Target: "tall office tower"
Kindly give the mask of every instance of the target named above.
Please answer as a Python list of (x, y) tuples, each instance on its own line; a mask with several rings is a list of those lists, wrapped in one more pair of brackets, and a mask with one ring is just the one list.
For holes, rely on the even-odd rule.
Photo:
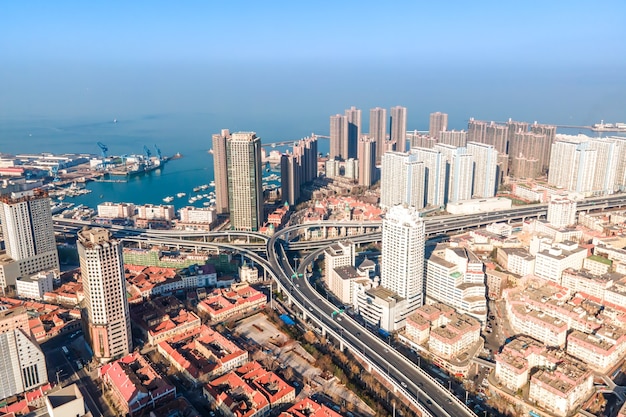
[(446, 157), (447, 165), (447, 182), (446, 203), (471, 199), (472, 195), (472, 187), (474, 175), (474, 159), (472, 155), (467, 153), (467, 148), (443, 144), (438, 144), (433, 148), (438, 150)]
[(390, 132), (390, 141), (395, 144), (397, 150), (404, 151), (406, 148), (407, 116), (407, 108), (401, 106), (391, 107)]
[(587, 194), (591, 194), (593, 189), (594, 178), (597, 159), (597, 151), (594, 149), (590, 149), (589, 142), (579, 142), (572, 140), (556, 140), (552, 145), (550, 164), (548, 175), (548, 183), (555, 186), (564, 188), (566, 190)]
[(511, 158), (523, 157), (527, 159), (537, 159), (539, 162), (538, 171), (537, 175), (541, 175), (543, 171), (543, 167), (549, 163), (548, 154), (545, 150), (546, 144), (550, 144), (545, 134), (541, 134), (532, 132), (525, 132), (519, 131), (513, 134), (509, 144), (510, 154)]
[(381, 286), (394, 292), (407, 301), (407, 309), (394, 319), (396, 323), (401, 323), (409, 315), (423, 304), (423, 287), (425, 236), (425, 223), (415, 208), (400, 206), (395, 206), (390, 208), (383, 221), (382, 232), (382, 251)]
[(282, 201), (286, 202), (290, 205), (295, 205), (300, 197), (301, 175), (301, 170), (298, 162), (298, 158), (292, 154), (282, 154), (280, 163), (281, 169), (281, 193)]
[[(39, 190), (31, 190), (23, 192), (0, 196), (0, 218), (5, 245), (7, 255), (13, 260), (16, 265), (13, 269), (18, 276), (25, 276), (34, 274), (41, 271), (50, 270), (59, 271), (59, 262), (55, 239), (50, 203), (46, 193)], [(4, 277), (5, 282), (1, 283), (3, 288), (9, 285), (15, 285), (17, 276), (11, 274)]]
[(262, 183), (261, 141), (254, 132), (238, 132), (232, 134), (227, 143), (228, 167), (228, 184), (230, 217), (231, 227), (237, 230), (250, 231), (258, 231), (263, 223), (264, 205)]
[(467, 142), (467, 132), (463, 130), (459, 131), (454, 130), (450, 131), (443, 131), (439, 133), (438, 143), (440, 143), (452, 145), (458, 147), (465, 147)]
[(221, 134), (214, 134), (212, 137), (214, 168), (215, 189), (216, 197), (216, 206), (215, 206), (217, 214), (225, 214), (229, 212), (228, 185), (228, 174), (227, 153), (226, 142), (230, 137), (230, 133), (228, 129), (222, 129)]
[(467, 152), (473, 156), (474, 162), (474, 178), (472, 195), (476, 197), (487, 198), (494, 197), (496, 193), (498, 169), (497, 165), (498, 161), (498, 153), (492, 145), (482, 143), (468, 142), (467, 147)]
[(559, 228), (575, 225), (576, 221), (577, 204), (576, 201), (561, 197), (554, 197), (548, 202), (547, 221), (553, 226)]
[(121, 242), (113, 238), (108, 230), (101, 228), (91, 228), (78, 231), (77, 246), (78, 250), (89, 331), (89, 338), (95, 358), (104, 363), (127, 355), (132, 349), (132, 337), (128, 304), (126, 296), (126, 285)]
[(369, 187), (375, 182), (376, 177), (375, 173), (376, 167), (376, 142), (368, 137), (364, 137), (359, 140), (358, 151), (358, 162), (359, 170), (358, 179), (359, 185)]
[(343, 159), (347, 158), (348, 127), (347, 117), (345, 116), (338, 114), (330, 117), (330, 146), (329, 159), (333, 159), (338, 158)]
[(430, 113), (429, 136), (431, 137), (440, 139), (440, 133), (446, 131), (447, 131), (448, 118), (448, 114), (439, 112)]
[(470, 118), (468, 125), (468, 129), (467, 142), (474, 142), (485, 143), (487, 125), (489, 124), (485, 121), (481, 121), (473, 119), (475, 118)]
[(486, 322), (487, 306), (484, 267), (482, 261), (472, 252), (464, 248), (441, 248), (437, 247), (426, 261), (426, 274), (425, 285), (427, 302), (432, 301), (440, 302), (454, 308), (460, 313), (464, 313), (472, 316), (484, 323)]
[(370, 110), (369, 133), (370, 138), (376, 142), (376, 160), (378, 164), (380, 161), (387, 148), (386, 139), (386, 109), (377, 107)]
[(505, 123), (508, 128), (508, 136), (507, 140), (510, 142), (514, 134), (520, 132), (528, 132), (529, 128), (529, 124), (526, 122), (513, 121), (513, 120), (509, 118), (509, 120)]
[(410, 152), (416, 156), (418, 161), (422, 162), (425, 167), (425, 176), (426, 180), (425, 193), (425, 201), (427, 205), (438, 207), (445, 205), (446, 179), (446, 158), (439, 150), (423, 148), (413, 148)]
[(499, 154), (507, 154), (508, 144), (508, 127), (504, 125), (499, 125), (492, 121), (486, 128), (485, 137), (484, 143), (490, 144), (497, 150)]
[(380, 206), (383, 208), (390, 208), (399, 204), (404, 204), (419, 209), (424, 208), (425, 180), (425, 167), (423, 163), (418, 161), (416, 155), (409, 154), (401, 152), (388, 152), (383, 155), (381, 169), (381, 189)]
[(38, 344), (32, 336), (28, 323), (28, 314), (25, 307), (21, 306), (10, 309), (0, 310), (0, 352), (3, 352), (0, 356), (0, 398), (4, 399), (35, 388), (48, 382), (47, 371), (45, 357)]
[(594, 181), (592, 187), (594, 194), (605, 195), (612, 194), (619, 189), (617, 182), (617, 176), (620, 164), (620, 158), (624, 156), (623, 152), (620, 152), (620, 143), (614, 140), (595, 138), (590, 141), (590, 149), (595, 150), (597, 154), (596, 165), (594, 176)]
[(360, 109), (355, 109), (357, 108), (353, 106), (345, 111), (345, 115), (347, 123), (347, 143), (346, 154), (345, 159), (352, 158), (357, 158), (357, 151), (358, 141), (360, 137), (362, 128), (361, 127), (361, 119), (362, 113)]
[(544, 142), (543, 153), (544, 157), (542, 161), (542, 171), (544, 172), (548, 169), (549, 165), (551, 148), (552, 143), (556, 140), (556, 126), (552, 125), (547, 125), (539, 124), (535, 121), (530, 127), (530, 131), (536, 134), (543, 135), (546, 137), (546, 141)]
[(407, 139), (409, 143), (409, 149), (418, 147), (423, 148), (433, 148), (436, 143), (438, 143), (438, 139), (422, 134), (415, 130), (415, 131), (407, 133)]

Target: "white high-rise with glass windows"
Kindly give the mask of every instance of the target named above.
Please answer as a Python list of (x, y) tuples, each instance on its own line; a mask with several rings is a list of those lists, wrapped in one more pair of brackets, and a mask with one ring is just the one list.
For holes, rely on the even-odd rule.
[(398, 313), (395, 318), (396, 328), (403, 326), (404, 319), (423, 304), (425, 229), (424, 222), (416, 208), (399, 205), (390, 208), (383, 221), (382, 232), (382, 249), (381, 286), (391, 291), (406, 300), (406, 309)]
[(112, 237), (108, 230), (101, 228), (92, 228), (79, 231), (77, 245), (78, 250), (89, 331), (89, 338), (95, 357), (102, 363), (128, 355), (132, 347), (131, 330), (121, 243)]

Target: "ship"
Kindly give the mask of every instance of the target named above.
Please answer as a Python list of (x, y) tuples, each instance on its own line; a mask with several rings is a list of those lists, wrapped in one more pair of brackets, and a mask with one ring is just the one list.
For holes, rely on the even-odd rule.
[(174, 200), (174, 197), (170, 196), (166, 196), (168, 197), (163, 198), (163, 201), (167, 203), (168, 203)]
[(602, 119), (601, 122), (597, 124), (594, 124), (591, 128), (592, 131), (601, 132), (626, 132), (626, 123), (605, 123)]

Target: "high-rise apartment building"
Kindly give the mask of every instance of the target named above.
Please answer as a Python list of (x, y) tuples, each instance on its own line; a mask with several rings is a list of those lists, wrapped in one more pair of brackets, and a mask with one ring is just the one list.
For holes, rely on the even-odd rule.
[(548, 173), (548, 182), (552, 185), (563, 188), (566, 190), (573, 191), (585, 194), (592, 194), (597, 160), (597, 151), (590, 148), (590, 144), (586, 141), (568, 140), (557, 140), (552, 145), (550, 167)]
[(262, 181), (261, 139), (253, 132), (236, 132), (227, 141), (229, 206), (231, 227), (237, 230), (252, 231), (258, 231), (263, 223), (264, 207)]
[(225, 214), (229, 212), (228, 185), (228, 174), (226, 142), (230, 137), (230, 133), (228, 129), (223, 129), (220, 134), (214, 134), (212, 137), (212, 146), (214, 165), (214, 173), (216, 200), (216, 206), (215, 206), (217, 214)]
[(39, 346), (32, 336), (28, 323), (28, 314), (24, 307), (20, 306), (0, 311), (0, 359), (0, 398), (4, 399), (35, 388), (48, 382), (47, 371), (45, 357)]
[(499, 125), (492, 121), (486, 128), (485, 133), (484, 143), (490, 144), (497, 150), (499, 154), (507, 154), (508, 142), (508, 127), (505, 125)]
[(455, 146), (456, 147), (465, 147), (467, 142), (467, 132), (463, 130), (460, 131), (453, 130), (449, 131), (445, 131), (439, 132), (438, 142), (441, 143)]
[(359, 185), (369, 187), (376, 181), (376, 142), (368, 137), (364, 137), (359, 140), (358, 149), (358, 164), (359, 170), (358, 179)]
[(330, 142), (329, 159), (343, 159), (347, 158), (348, 127), (347, 117), (339, 114), (330, 117)]
[(446, 179), (446, 158), (438, 149), (418, 148), (414, 148), (409, 152), (415, 155), (418, 161), (423, 163), (425, 168), (425, 201), (427, 205), (437, 207), (445, 206)]
[(472, 155), (467, 153), (467, 147), (457, 147), (450, 145), (442, 144), (438, 144), (433, 148), (439, 151), (445, 156), (447, 164), (447, 184), (446, 203), (467, 200), (472, 197), (472, 188), (474, 172), (474, 159)]
[(421, 133), (416, 130), (411, 132), (407, 132), (407, 138), (409, 149), (420, 147), (418, 148), (433, 148), (436, 143), (438, 143), (438, 139), (429, 136)]
[[(45, 192), (38, 190), (33, 190), (0, 196), (0, 217), (5, 245), (6, 253), (16, 265), (10, 269), (16, 273), (1, 274), (4, 278), (0, 285), (3, 288), (9, 285), (13, 286), (18, 276), (28, 276), (39, 272), (52, 270), (59, 271), (59, 264), (52, 219), (50, 200)], [(8, 267), (4, 271), (9, 271)]]
[(108, 230), (101, 228), (92, 228), (79, 231), (77, 243), (85, 300), (85, 307), (89, 330), (88, 339), (90, 340), (94, 356), (102, 363), (128, 355), (132, 348), (132, 338), (124, 268), (121, 242), (113, 238)]
[(553, 227), (560, 228), (574, 225), (576, 224), (577, 202), (563, 197), (553, 197), (548, 203), (547, 220)]
[(380, 207), (387, 208), (400, 204), (404, 204), (417, 209), (424, 208), (425, 167), (423, 163), (418, 161), (416, 155), (409, 154), (401, 152), (388, 152), (383, 155), (381, 167), (381, 192)]
[(484, 198), (494, 197), (496, 193), (498, 169), (498, 152), (493, 146), (484, 143), (468, 142), (467, 147), (467, 152), (473, 156), (474, 162), (474, 176), (472, 196)]
[(439, 112), (435, 112), (430, 114), (429, 136), (435, 138), (440, 138), (440, 133), (446, 131), (448, 122), (448, 114)]
[(390, 208), (383, 221), (382, 232), (382, 251), (381, 286), (391, 291), (406, 300), (406, 310), (400, 312), (395, 318), (396, 328), (401, 327), (401, 323), (413, 312), (423, 304), (423, 288), (425, 233), (425, 225), (417, 210), (411, 207), (395, 206)]
[(378, 107), (370, 110), (369, 131), (369, 137), (376, 142), (376, 159), (377, 163), (381, 161), (381, 157), (387, 151), (386, 136), (386, 120), (387, 116), (386, 109)]
[(357, 147), (359, 139), (361, 135), (361, 123), (362, 113), (360, 109), (356, 109), (353, 105), (351, 108), (346, 110), (345, 114), (347, 125), (347, 133), (346, 156), (344, 156), (345, 159), (352, 158), (357, 158)]
[(552, 125), (547, 125), (539, 124), (535, 121), (530, 127), (530, 131), (536, 134), (540, 135), (544, 135), (546, 139), (543, 144), (543, 148), (542, 150), (544, 157), (542, 160), (542, 172), (544, 172), (548, 169), (550, 161), (551, 147), (552, 143), (556, 140), (556, 126)]
[(281, 173), (281, 194), (282, 200), (290, 205), (295, 205), (300, 197), (301, 176), (300, 178), (301, 171), (298, 162), (298, 158), (293, 154), (282, 154), (280, 163)]
[(624, 157), (623, 145), (626, 144), (623, 140), (593, 138), (590, 142), (590, 149), (595, 150), (597, 155), (596, 160), (596, 168), (594, 172), (594, 181), (592, 187), (593, 194), (604, 195), (612, 194), (619, 189), (617, 177), (620, 164), (623, 164), (623, 160), (619, 160)]
[(468, 132), (467, 141), (472, 142), (485, 143), (486, 132), (488, 124), (486, 121), (475, 120), (474, 118), (470, 118), (468, 122)]
[(407, 116), (407, 108), (401, 106), (391, 107), (390, 132), (390, 142), (395, 143), (398, 150), (403, 151), (406, 149)]
[(509, 118), (509, 120), (504, 124), (507, 126), (508, 130), (508, 141), (510, 142), (514, 134), (519, 132), (523, 133), (528, 132), (529, 128), (529, 124), (526, 122), (513, 121), (513, 120)]
[[(549, 161), (549, 157), (545, 150), (547, 144), (551, 144), (545, 134), (543, 134), (532, 132), (525, 132), (520, 130), (512, 135), (509, 144), (510, 155), (512, 159), (519, 158), (524, 158), (530, 160), (538, 160), (538, 170), (535, 176), (541, 175), (543, 172), (543, 167), (547, 165)], [(512, 170), (511, 175), (515, 177), (519, 177), (519, 172)]]

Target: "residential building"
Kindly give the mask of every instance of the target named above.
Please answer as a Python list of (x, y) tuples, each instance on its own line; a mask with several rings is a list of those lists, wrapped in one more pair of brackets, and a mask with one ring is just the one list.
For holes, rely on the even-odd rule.
[(126, 285), (121, 242), (113, 238), (108, 230), (100, 228), (88, 228), (78, 232), (77, 244), (85, 299), (85, 310), (89, 331), (87, 338), (90, 342), (95, 358), (102, 363), (128, 355), (132, 347), (132, 340), (128, 302), (126, 296)]
[(347, 117), (339, 114), (330, 117), (330, 148), (329, 157), (330, 159), (343, 158), (347, 158), (348, 127)]
[(76, 383), (74, 383), (51, 393), (45, 396), (46, 409), (48, 413), (49, 417), (64, 417), (71, 416), (82, 417), (86, 415), (86, 411), (85, 402), (82, 394)]
[(360, 109), (356, 109), (353, 105), (351, 108), (346, 110), (345, 114), (347, 126), (347, 142), (345, 146), (345, 159), (352, 158), (357, 158), (357, 146), (361, 133), (361, 119), (362, 113)]
[(588, 254), (587, 249), (583, 247), (579, 247), (577, 243), (568, 241), (556, 244), (549, 249), (545, 249), (537, 253), (535, 259), (535, 266), (534, 275), (541, 278), (560, 284), (563, 271), (569, 268), (574, 269), (581, 269), (584, 261)]
[(387, 117), (385, 109), (378, 107), (370, 110), (369, 131), (368, 136), (376, 142), (376, 160), (378, 164), (381, 160), (382, 156), (386, 151), (386, 121)]
[(307, 397), (298, 402), (285, 411), (283, 411), (278, 417), (340, 417), (342, 415), (325, 406), (324, 404), (320, 404)]
[[(435, 112), (430, 114), (429, 135), (430, 137), (437, 138), (443, 142), (440, 136), (441, 132), (447, 131), (448, 118), (448, 114), (439, 112)], [(457, 145), (459, 146), (465, 146), (464, 145)]]
[(390, 128), (390, 142), (395, 143), (399, 150), (403, 151), (406, 147), (407, 118), (407, 108), (400, 106), (396, 106), (391, 108)]
[(262, 185), (261, 158), (261, 139), (253, 132), (239, 132), (231, 134), (226, 143), (228, 167), (228, 192), (231, 227), (237, 230), (252, 231), (258, 231), (263, 224), (264, 205)]
[(358, 147), (358, 166), (359, 170), (358, 177), (359, 185), (369, 187), (376, 181), (376, 142), (368, 137), (359, 138)]
[(593, 194), (593, 188), (595, 171), (597, 167), (597, 150), (591, 148), (589, 142), (578, 139), (567, 139), (557, 140), (552, 144), (551, 153), (550, 165), (548, 173), (548, 182), (552, 185), (571, 191), (588, 195)]
[(503, 268), (509, 272), (523, 277), (534, 272), (535, 262), (535, 257), (529, 253), (525, 248), (497, 248), (497, 261)]
[(117, 219), (128, 219), (132, 218), (135, 214), (136, 208), (134, 204), (130, 203), (121, 203), (105, 202), (97, 206), (98, 217), (102, 218)]
[(447, 168), (445, 156), (438, 149), (416, 148), (411, 148), (410, 153), (416, 155), (418, 161), (424, 163), (425, 173), (425, 178), (424, 197), (426, 205), (436, 207), (443, 207), (445, 204), (446, 180), (446, 168)]
[[(37, 189), (8, 195), (0, 195), (0, 219), (7, 258), (4, 263), (3, 273), (0, 273), (0, 287), (14, 286), (18, 276), (28, 276), (43, 271), (53, 270), (59, 272), (59, 262), (53, 226), (50, 201), (46, 193)], [(13, 263), (13, 267), (8, 265)]]
[(241, 417), (264, 417), (269, 415), (271, 407), (269, 401), (262, 393), (255, 389), (236, 373), (232, 371), (211, 381), (203, 386), (203, 394), (206, 400), (218, 407), (223, 415)]
[(206, 314), (211, 321), (216, 322), (223, 321), (238, 314), (242, 314), (250, 311), (254, 311), (262, 308), (267, 302), (267, 297), (262, 293), (247, 284), (232, 285), (231, 289), (216, 289), (208, 295), (204, 300), (199, 303), (197, 307), (200, 314)]
[(19, 297), (22, 298), (37, 300), (43, 300), (45, 293), (53, 291), (53, 286), (56, 275), (55, 271), (49, 271), (45, 272), (43, 271), (33, 275), (18, 278), (16, 282), (16, 292)]
[(560, 228), (575, 225), (576, 223), (577, 205), (576, 201), (561, 197), (553, 197), (548, 203), (547, 220), (553, 227)]
[(495, 196), (497, 188), (498, 166), (498, 153), (494, 146), (482, 143), (468, 141), (467, 146), (467, 152), (473, 156), (474, 164), (474, 171), (473, 190), (472, 197), (489, 198)]
[(452, 130), (450, 131), (445, 131), (439, 132), (438, 143), (451, 145), (455, 147), (465, 147), (467, 142), (467, 133), (464, 129), (460, 131)]
[(551, 144), (555, 141), (556, 137), (556, 126), (550, 125), (539, 124), (535, 121), (530, 127), (531, 132), (536, 134), (545, 136), (545, 140), (543, 143), (542, 156), (543, 154), (541, 169), (543, 173), (548, 169), (550, 161), (551, 155)]
[(469, 143), (470, 142), (485, 143), (486, 133), (487, 126), (490, 125), (485, 121), (475, 120), (472, 116), (468, 122), (468, 135), (467, 139)]
[(474, 157), (467, 152), (467, 148), (443, 144), (435, 144), (434, 149), (438, 150), (445, 156), (447, 164), (446, 168), (447, 172), (447, 184), (446, 203), (462, 201), (471, 199), (472, 195), (472, 189), (474, 177)]
[(411, 207), (395, 206), (390, 208), (383, 222), (382, 231), (382, 257), (381, 280), (380, 285), (384, 288), (390, 290), (406, 301), (406, 310), (401, 312), (394, 318), (395, 324), (394, 328), (403, 327), (405, 318), (423, 304), (424, 268), (425, 225), (417, 210)]
[(387, 152), (382, 156), (381, 177), (381, 193), (380, 204), (381, 208), (389, 208), (395, 205), (404, 204), (419, 209), (424, 208), (425, 183), (425, 173), (426, 168), (424, 163), (419, 161), (417, 155), (401, 152)]
[[(517, 131), (512, 134), (509, 145), (509, 153), (513, 161), (515, 161), (520, 158), (526, 161), (537, 161), (536, 164), (517, 162), (511, 166), (517, 169), (511, 171), (511, 176), (521, 178), (534, 178), (543, 174), (549, 163), (549, 151), (545, 150), (550, 148), (552, 143), (550, 139), (544, 134), (534, 132), (522, 131)], [(526, 167), (526, 172), (522, 169)]]

